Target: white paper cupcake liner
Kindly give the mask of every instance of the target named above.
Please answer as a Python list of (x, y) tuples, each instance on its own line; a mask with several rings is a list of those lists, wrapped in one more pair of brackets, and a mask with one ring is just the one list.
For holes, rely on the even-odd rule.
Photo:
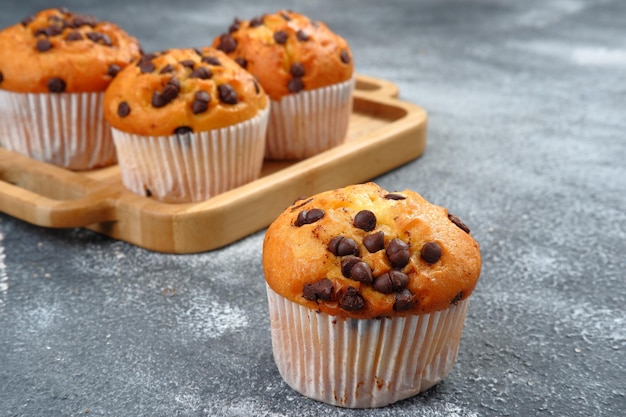
[(345, 141), (353, 105), (352, 98), (355, 80), (351, 80), (326, 87), (285, 96), (279, 101), (271, 101), (271, 114), (268, 128), (266, 150), (265, 155), (266, 159), (281, 160), (297, 160), (307, 158), (341, 144)]
[(109, 126), (103, 118), (103, 92), (81, 93), (18, 93), (0, 90), (0, 140), (3, 147), (35, 159), (73, 170), (86, 170), (113, 164), (117, 160)]
[(116, 129), (112, 129), (118, 156), (118, 162), (124, 186), (136, 194), (152, 197), (162, 202), (173, 203), (200, 202), (218, 194), (254, 180), (259, 176), (262, 168), (269, 107), (251, 119), (229, 127), (203, 132), (164, 136), (143, 136), (126, 133)]
[(431, 387), (443, 379), (452, 369), (457, 356), (469, 300), (465, 299), (445, 310), (424, 315), (375, 319), (343, 319), (307, 308), (286, 299), (267, 286), (273, 351), (275, 362), (282, 377), (288, 385), (305, 396), (333, 405), (350, 408), (368, 408), (381, 407), (412, 396)]

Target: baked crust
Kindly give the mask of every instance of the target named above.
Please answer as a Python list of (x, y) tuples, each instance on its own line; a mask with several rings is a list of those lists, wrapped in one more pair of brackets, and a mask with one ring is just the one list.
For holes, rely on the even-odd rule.
[[(129, 66), (119, 73), (106, 91), (104, 101), (104, 114), (107, 121), (115, 128), (124, 132), (147, 136), (170, 135), (185, 129), (195, 132), (206, 131), (233, 125), (253, 118), (270, 103), (266, 94), (254, 77), (243, 69), (234, 61), (222, 52), (210, 47), (194, 49), (171, 49), (146, 55), (137, 63)], [(177, 84), (176, 88), (170, 87), (172, 83)], [(205, 95), (202, 99), (198, 94)]]
[[(275, 292), (296, 303), (336, 316), (356, 318), (369, 318), (430, 313), (448, 308), (452, 304), (468, 297), (474, 289), (480, 274), (481, 262), (479, 246), (463, 223), (444, 208), (431, 204), (418, 194), (409, 190), (391, 194), (372, 182), (324, 192), (296, 202), (279, 215), (267, 230), (263, 247), (263, 264), (266, 282)], [(338, 237), (350, 239), (357, 244), (359, 258), (371, 268), (373, 283), (346, 277), (342, 269), (342, 263), (355, 254), (337, 251), (332, 241)], [(376, 280), (388, 278), (391, 270), (408, 276), (408, 281), (392, 288), (390, 293), (381, 292), (382, 283)], [(364, 238), (380, 233), (384, 234), (384, 248), (377, 250), (371, 242), (364, 244)], [(362, 216), (354, 222), (360, 211), (369, 211), (375, 215), (374, 228)], [(404, 247), (394, 239), (407, 243), (408, 258), (405, 266), (397, 249)], [(329, 280), (333, 288), (328, 292)]]
[(139, 42), (113, 23), (96, 20), (92, 17), (73, 13), (65, 9), (46, 9), (0, 32), (0, 88), (14, 92), (33, 93), (64, 92), (72, 93), (104, 91), (118, 71), (141, 56), (141, 50)]
[(301, 14), (285, 10), (281, 10), (272, 14), (265, 14), (261, 17), (245, 21), (235, 20), (227, 32), (214, 39), (213, 46), (226, 52), (257, 78), (272, 100), (278, 101), (284, 96), (304, 90), (311, 90), (349, 80), (353, 76), (354, 66), (352, 53), (346, 40), (330, 30), (325, 23), (314, 21)]

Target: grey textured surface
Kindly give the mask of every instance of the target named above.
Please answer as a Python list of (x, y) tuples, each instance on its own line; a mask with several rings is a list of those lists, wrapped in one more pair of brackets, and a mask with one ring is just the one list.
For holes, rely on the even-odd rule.
[[(0, 416), (137, 416), (141, 415), (280, 416), (354, 415), (363, 416), (619, 416), (626, 410), (626, 138), (626, 81), (625, 2), (620, 0), (590, 1), (343, 1), (279, 2), (125, 1), (87, 2), (67, 0), (65, 7), (115, 21), (138, 37), (147, 51), (171, 47), (204, 45), (228, 26), (234, 16), (247, 18), (285, 6), (324, 21), (351, 42), (358, 72), (398, 83), (402, 99), (423, 106), (430, 114), (427, 150), (422, 157), (374, 180), (389, 190), (411, 188), (463, 218), (482, 247), (484, 270), (472, 300), (456, 366), (444, 381), (426, 393), (382, 409), (361, 411), (338, 409), (304, 398), (284, 385), (273, 363), (261, 262), (262, 231), (217, 251), (193, 255), (157, 254), (80, 229), (45, 230), (0, 214)], [(7, 26), (52, 3), (28, 0), (0, 3), (0, 26)]]

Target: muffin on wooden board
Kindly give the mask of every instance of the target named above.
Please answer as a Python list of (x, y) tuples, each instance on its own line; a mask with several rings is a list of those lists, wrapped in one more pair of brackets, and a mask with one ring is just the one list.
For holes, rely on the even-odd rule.
[(102, 21), (61, 8), (43, 10), (19, 23), (0, 31), (0, 128), (0, 141), (5, 148), (39, 160), (75, 170), (83, 170), (106, 166), (116, 162), (115, 151), (109, 127), (104, 120), (102, 112), (103, 92), (119, 71), (141, 56), (141, 50), (138, 41), (113, 23)]
[(411, 190), (390, 193), (371, 182), (324, 192), (296, 202), (277, 217), (267, 230), (263, 248), (263, 265), (267, 287), (274, 358), (281, 375), (290, 386), (306, 396), (341, 407), (364, 408), (384, 406), (416, 394), (434, 385), (448, 374), (456, 360), (469, 298), (475, 287), (481, 270), (480, 251), (467, 226), (444, 208), (432, 204)]
[(227, 53), (257, 78), (270, 97), (272, 102), (266, 150), (266, 158), (279, 160), (307, 158), (345, 142), (352, 105), (352, 94), (354, 86), (354, 66), (352, 53), (346, 40), (329, 29), (327, 25), (292, 11), (281, 10), (275, 13), (267, 14), (248, 20), (235, 20), (226, 33), (215, 38), (213, 46)]
[(153, 197), (160, 201), (172, 203), (198, 202), (253, 180), (259, 176), (262, 165), (269, 108), (269, 99), (257, 80), (221, 51), (208, 47), (202, 48), (172, 49), (144, 55), (141, 60), (120, 72), (107, 90), (105, 96), (105, 118), (111, 124), (124, 186), (137, 194)]

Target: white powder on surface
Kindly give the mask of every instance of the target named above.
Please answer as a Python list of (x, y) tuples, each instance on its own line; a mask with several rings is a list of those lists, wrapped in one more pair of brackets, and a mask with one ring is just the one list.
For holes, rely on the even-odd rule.
[(224, 302), (219, 302), (208, 297), (203, 297), (195, 296), (190, 299), (186, 309), (179, 308), (175, 314), (179, 325), (188, 328), (196, 337), (203, 338), (217, 338), (227, 333), (241, 330), (249, 326), (248, 319), (244, 311), (237, 307)]
[(624, 50), (611, 49), (603, 47), (578, 47), (573, 50), (571, 56), (572, 60), (579, 65), (588, 66), (609, 66), (626, 67), (626, 51)]
[(510, 47), (539, 55), (546, 56), (558, 59), (564, 62), (570, 62), (577, 65), (587, 67), (626, 67), (626, 53), (623, 49), (609, 48), (602, 45), (584, 44), (571, 46), (571, 44), (551, 41), (541, 41), (521, 42), (515, 41), (508, 44)]
[(582, 12), (586, 9), (587, 5), (584, 1), (574, 0), (555, 0), (555, 1), (540, 3), (533, 8), (528, 8), (524, 13), (520, 13), (517, 19), (517, 23), (521, 26), (537, 27), (539, 28), (549, 26), (570, 16)]

